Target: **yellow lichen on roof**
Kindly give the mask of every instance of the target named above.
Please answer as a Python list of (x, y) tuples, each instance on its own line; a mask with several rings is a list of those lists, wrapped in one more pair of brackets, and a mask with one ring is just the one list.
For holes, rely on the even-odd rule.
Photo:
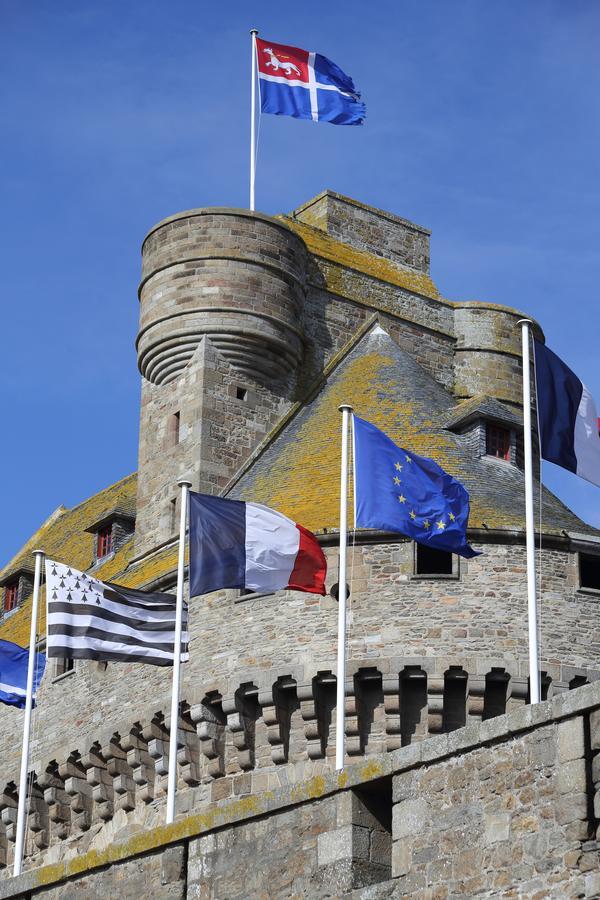
[[(37, 549), (43, 550), (47, 557), (66, 563), (80, 570), (87, 570), (92, 566), (94, 557), (94, 535), (84, 530), (116, 506), (130, 506), (135, 501), (137, 478), (134, 473), (70, 509), (61, 508), (40, 527), (19, 552), (3, 569), (0, 576), (4, 576), (22, 567), (33, 568), (32, 552)], [(0, 637), (25, 646), (29, 640), (31, 601), (29, 596), (16, 612), (0, 622)], [(104, 563), (96, 567), (93, 574), (99, 578), (109, 579), (125, 570), (133, 553), (133, 541), (129, 540)], [(40, 600), (40, 622), (38, 633), (45, 631), (45, 595), (42, 589)]]
[[(315, 255), (345, 268), (356, 270), (377, 279), (406, 289), (426, 297), (448, 303), (442, 297), (428, 274), (415, 271), (369, 252), (357, 249), (331, 237), (321, 230), (288, 217), (282, 215), (280, 218), (303, 239), (309, 251)], [(328, 283), (327, 287), (337, 293), (335, 286)]]
[(314, 409), (301, 427), (295, 441), (285, 443), (274, 464), (253, 478), (250, 499), (274, 507), (311, 530), (337, 528), (339, 524), (339, 485), (341, 416), (337, 408), (343, 403), (351, 403), (356, 414), (367, 419), (387, 433), (394, 441), (418, 454), (434, 456), (442, 465), (454, 446), (452, 437), (443, 433), (424, 432), (420, 409), (418, 427), (414, 421), (416, 408), (413, 402), (389, 396), (389, 367), (394, 365), (394, 359), (373, 351), (349, 361), (338, 378), (332, 379), (314, 405)]

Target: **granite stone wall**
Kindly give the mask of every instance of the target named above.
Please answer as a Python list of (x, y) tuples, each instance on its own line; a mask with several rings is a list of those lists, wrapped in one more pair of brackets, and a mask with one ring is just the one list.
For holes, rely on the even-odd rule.
[[(525, 577), (524, 547), (485, 545), (486, 556), (460, 563), (459, 577), (423, 578), (412, 576), (414, 546), (409, 542), (357, 546), (348, 622), (348, 667), (346, 689), (347, 760), (373, 756), (520, 708), (528, 700)], [(180, 729), (180, 803), (197, 810), (242, 788), (251, 794), (280, 784), (280, 778), (301, 779), (328, 772), (335, 746), (336, 603), (334, 598), (292, 593), (245, 600), (230, 590), (191, 602), (191, 661), (183, 667)], [(69, 848), (93, 846), (117, 813), (123, 812), (131, 823), (146, 824), (151, 810), (164, 804), (169, 730), (170, 671), (139, 665), (77, 662), (75, 670), (54, 680), (47, 678), (40, 690), (32, 743), (33, 799), (29, 853), (40, 859), (61, 858)], [(544, 555), (541, 604), (543, 696), (555, 696), (600, 675), (600, 649), (596, 638), (597, 596), (578, 592), (576, 554), (550, 549)], [(9, 865), (13, 846), (21, 720), (19, 711), (2, 706), (0, 740), (3, 775), (0, 798), (0, 864)], [(330, 568), (335, 571), (336, 551), (330, 549)]]
[(175, 824), (167, 826), (150, 817), (145, 827), (131, 823), (121, 809), (92, 849), (64, 857), (60, 862), (27, 871), (17, 879), (0, 878), (0, 898), (63, 900), (72, 896), (104, 897), (116, 891), (123, 897), (141, 896), (217, 900), (347, 897), (359, 900), (409, 897), (436, 900), (458, 897), (596, 898), (600, 893), (600, 683), (583, 687), (540, 704), (484, 721), (346, 767), (342, 773), (329, 772), (307, 779), (280, 778), (278, 785), (257, 789), (236, 775), (237, 788), (230, 797), (212, 802), (201, 812), (181, 806)]

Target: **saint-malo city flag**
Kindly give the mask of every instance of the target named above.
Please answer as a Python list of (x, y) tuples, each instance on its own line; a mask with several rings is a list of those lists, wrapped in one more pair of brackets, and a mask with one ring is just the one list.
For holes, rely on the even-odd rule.
[[(176, 599), (172, 594), (144, 592), (109, 583), (104, 583), (74, 568), (46, 559), (47, 625), (47, 658), (90, 659), (104, 661), (138, 662), (162, 666), (172, 665), (174, 656)], [(188, 607), (184, 602), (181, 644), (181, 661), (188, 660)]]
[(340, 125), (361, 125), (366, 115), (365, 107), (351, 77), (347, 75), (332, 61), (319, 53), (256, 38), (259, 80), (261, 112), (279, 115), (285, 115), (315, 121), (324, 121)]
[(405, 534), (417, 542), (439, 550), (452, 552), (467, 558), (479, 555), (467, 542), (466, 534), (469, 512), (469, 495), (463, 485), (446, 472), (435, 461), (417, 455), (397, 446), (389, 437), (370, 423), (354, 416), (356, 527), (377, 529)]

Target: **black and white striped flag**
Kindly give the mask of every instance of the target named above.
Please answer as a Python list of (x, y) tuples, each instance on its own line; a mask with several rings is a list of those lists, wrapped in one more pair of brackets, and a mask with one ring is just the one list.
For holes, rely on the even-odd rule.
[[(46, 559), (47, 625), (47, 657), (135, 662), (164, 666), (173, 665), (174, 654), (176, 599), (174, 595), (163, 593), (150, 593), (102, 582), (74, 568)], [(181, 661), (188, 661), (188, 607), (184, 602), (181, 642)]]

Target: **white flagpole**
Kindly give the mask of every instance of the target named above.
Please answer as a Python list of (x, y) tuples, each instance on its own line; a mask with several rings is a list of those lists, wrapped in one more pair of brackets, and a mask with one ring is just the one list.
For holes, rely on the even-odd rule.
[(256, 36), (258, 33), (257, 29), (252, 29), (250, 33), (251, 35), (251, 51), (252, 55), (251, 64), (251, 121), (250, 152), (250, 210), (255, 211), (255, 180), (256, 158), (256, 139), (255, 135), (256, 125), (256, 83), (257, 79)]
[(519, 322), (522, 329), (523, 402), (523, 422), (525, 477), (526, 533), (527, 579), (528, 611), (530, 703), (535, 704), (540, 702), (540, 682), (538, 648), (538, 627), (535, 562), (535, 541), (533, 495), (532, 429), (531, 420), (530, 346), (530, 330), (531, 320), (524, 319)]
[(346, 594), (347, 511), (348, 471), (348, 441), (349, 419), (352, 412), (352, 407), (344, 403), (338, 408), (342, 413), (342, 437), (341, 460), (340, 497), (340, 537), (339, 560), (338, 593), (338, 642), (337, 675), (336, 728), (336, 759), (335, 768), (339, 771), (343, 769), (345, 756), (345, 691), (346, 669)]
[(27, 782), (28, 778), (31, 720), (33, 704), (33, 695), (39, 598), (39, 591), (41, 579), (41, 571), (44, 554), (42, 550), (37, 550), (32, 552), (35, 557), (34, 589), (32, 601), (28, 668), (22, 749), (18, 801), (18, 807), (14, 858), (13, 877), (21, 875), (24, 851), (27, 803)]
[(176, 615), (174, 645), (173, 676), (171, 706), (168, 775), (167, 807), (166, 824), (173, 823), (175, 816), (175, 800), (177, 780), (177, 742), (180, 688), (181, 642), (183, 607), (185, 544), (188, 498), (188, 493), (192, 483), (187, 480), (183, 479), (178, 481), (181, 491), (180, 528), (176, 604)]

